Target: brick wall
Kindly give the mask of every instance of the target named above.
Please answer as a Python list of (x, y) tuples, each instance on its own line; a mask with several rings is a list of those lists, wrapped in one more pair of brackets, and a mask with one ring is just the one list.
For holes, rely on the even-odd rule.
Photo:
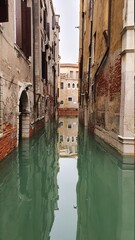
[(58, 109), (58, 113), (59, 117), (62, 116), (78, 116), (78, 109)]
[(2, 160), (7, 154), (11, 153), (12, 150), (16, 148), (17, 144), (17, 130), (16, 128), (9, 124), (7, 124), (4, 129), (3, 134), (3, 135), (0, 139), (0, 160)]
[(96, 94), (95, 113), (95, 117), (96, 125), (97, 125), (103, 128), (108, 131), (112, 131), (116, 133), (118, 133), (119, 129), (119, 124), (120, 104), (121, 82), (121, 59), (120, 55), (115, 54), (115, 55), (109, 57), (109, 59), (104, 69), (100, 74), (97, 79), (96, 88)]

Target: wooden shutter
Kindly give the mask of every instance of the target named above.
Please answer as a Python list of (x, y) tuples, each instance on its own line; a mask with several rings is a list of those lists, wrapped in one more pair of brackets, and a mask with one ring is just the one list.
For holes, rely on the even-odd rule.
[(50, 23), (47, 23), (47, 32), (48, 40), (50, 40)]
[(55, 28), (56, 22), (55, 15), (53, 15), (52, 18), (52, 30), (56, 29)]
[(22, 1), (22, 49), (25, 55), (26, 55), (27, 51), (26, 46), (27, 45), (26, 40), (27, 42), (26, 33), (26, 27), (27, 23), (26, 14), (26, 6), (27, 8), (26, 3), (25, 1)]
[(46, 8), (43, 13), (44, 15), (44, 30), (47, 31), (47, 13)]
[(29, 7), (27, 7), (26, 12), (26, 20), (27, 18), (26, 27), (26, 55), (27, 57), (31, 56), (31, 8)]
[(27, 7), (27, 2), (22, 1), (22, 49), (26, 57), (27, 57), (31, 56), (31, 8)]
[(42, 52), (42, 78), (46, 80), (46, 84), (48, 80), (48, 64), (46, 60), (46, 52)]
[(48, 63), (45, 58), (45, 74), (46, 84), (48, 81)]
[(45, 71), (45, 62), (46, 58), (45, 60), (46, 56), (46, 53), (44, 52), (42, 52), (42, 78), (45, 79), (46, 78)]
[(22, 17), (21, 4), (21, 0), (16, 0), (16, 43), (22, 50)]
[(8, 22), (8, 0), (0, 0), (0, 22)]

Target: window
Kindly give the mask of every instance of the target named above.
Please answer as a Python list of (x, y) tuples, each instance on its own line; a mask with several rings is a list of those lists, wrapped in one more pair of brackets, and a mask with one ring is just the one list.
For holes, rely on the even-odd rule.
[(89, 18), (92, 14), (93, 2), (93, 0), (89, 0)]
[(47, 32), (48, 40), (50, 40), (50, 23), (48, 21), (46, 30)]
[(43, 13), (44, 21), (43, 19), (44, 25), (44, 30), (47, 31), (47, 10), (45, 6), (45, 11), (44, 9)]
[(62, 81), (60, 84), (60, 88), (63, 89), (64, 89), (64, 83)]
[(77, 71), (76, 71), (76, 78), (77, 80), (79, 76), (79, 72)]
[(75, 88), (75, 84), (73, 82), (72, 87), (73, 88)]
[(8, 0), (1, 0), (0, 3), (0, 22), (8, 22)]
[(73, 78), (73, 71), (70, 71), (70, 78)]
[(60, 104), (64, 104), (64, 102), (65, 101), (61, 100)]
[(72, 137), (72, 142), (74, 142), (74, 137)]
[(68, 88), (70, 88), (70, 83), (68, 83)]
[(68, 101), (72, 101), (72, 97), (70, 97), (69, 96)]
[(41, 54), (42, 60), (41, 58), (42, 64), (42, 79), (45, 79), (46, 80), (46, 84), (48, 80), (48, 73), (47, 75), (48, 71), (48, 65), (46, 59), (46, 52), (43, 52), (42, 50)]
[(16, 0), (16, 43), (21, 50), (23, 51), (26, 56), (27, 57), (31, 56), (31, 8), (29, 7), (27, 7), (27, 0), (23, 1), (20, 1)]
[(69, 136), (68, 138), (67, 136), (67, 142), (71, 141), (70, 140)]
[(68, 128), (70, 128), (71, 130), (72, 126), (71, 124), (70, 124), (68, 124)]
[(77, 83), (77, 87), (78, 89), (78, 85)]
[(95, 62), (95, 58), (96, 44), (96, 31), (93, 36), (92, 43), (92, 64), (93, 66)]
[(56, 29), (55, 28), (56, 22), (55, 15), (53, 15), (52, 18), (52, 30)]

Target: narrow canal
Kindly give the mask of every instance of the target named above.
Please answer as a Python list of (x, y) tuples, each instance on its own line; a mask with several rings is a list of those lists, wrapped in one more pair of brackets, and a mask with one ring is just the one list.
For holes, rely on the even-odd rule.
[(0, 163), (0, 240), (83, 240), (134, 240), (134, 168), (132, 164), (125, 164), (121, 162), (126, 161), (109, 147), (93, 136), (90, 136), (85, 130), (80, 127), (78, 132), (78, 122), (77, 118), (60, 118), (58, 127), (54, 124), (46, 125), (46, 128), (42, 131), (34, 138), (30, 140), (24, 140), (16, 150)]

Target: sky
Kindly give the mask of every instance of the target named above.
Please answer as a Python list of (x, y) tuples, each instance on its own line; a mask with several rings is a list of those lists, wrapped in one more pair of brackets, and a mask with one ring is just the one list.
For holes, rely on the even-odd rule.
[(80, 26), (79, 25), (79, 0), (53, 0), (53, 2), (55, 13), (60, 15), (60, 29), (61, 27), (60, 34), (60, 49), (61, 63), (78, 63), (79, 47), (79, 29), (74, 27)]

